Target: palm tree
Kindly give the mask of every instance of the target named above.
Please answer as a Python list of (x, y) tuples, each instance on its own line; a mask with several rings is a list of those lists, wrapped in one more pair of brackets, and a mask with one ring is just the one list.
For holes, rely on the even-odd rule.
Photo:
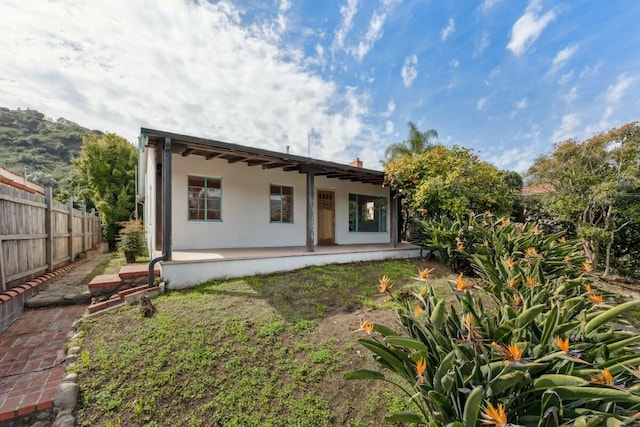
[(431, 129), (421, 132), (413, 122), (409, 121), (408, 124), (409, 131), (407, 140), (389, 145), (385, 150), (385, 155), (387, 158), (387, 162), (406, 155), (419, 154), (434, 146), (438, 136), (436, 129)]

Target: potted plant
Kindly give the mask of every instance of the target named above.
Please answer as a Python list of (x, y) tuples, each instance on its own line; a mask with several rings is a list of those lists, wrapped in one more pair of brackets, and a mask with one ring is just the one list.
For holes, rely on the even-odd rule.
[(127, 263), (135, 263), (137, 257), (144, 255), (146, 251), (146, 245), (144, 237), (144, 233), (141, 221), (137, 220), (131, 220), (117, 223), (123, 228), (121, 228), (118, 239), (118, 248), (124, 253)]

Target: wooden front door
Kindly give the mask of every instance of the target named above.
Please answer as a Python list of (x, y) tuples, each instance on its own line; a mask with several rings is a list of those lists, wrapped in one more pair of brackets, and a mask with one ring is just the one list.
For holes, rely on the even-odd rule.
[(335, 244), (335, 194), (331, 191), (318, 190), (317, 202), (318, 220), (317, 226), (318, 234), (318, 244), (323, 245), (330, 245)]

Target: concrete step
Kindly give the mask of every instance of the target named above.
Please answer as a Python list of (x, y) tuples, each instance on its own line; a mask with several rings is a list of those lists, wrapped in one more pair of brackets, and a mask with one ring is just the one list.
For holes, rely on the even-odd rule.
[(109, 295), (115, 293), (122, 284), (122, 280), (118, 274), (109, 274), (107, 275), (99, 275), (92, 279), (88, 286), (90, 292), (92, 296)]

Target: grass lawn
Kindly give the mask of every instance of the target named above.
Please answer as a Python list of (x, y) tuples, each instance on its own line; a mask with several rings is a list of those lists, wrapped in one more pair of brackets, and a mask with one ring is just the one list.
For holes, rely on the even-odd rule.
[(155, 317), (143, 320), (136, 305), (83, 322), (83, 350), (79, 359), (80, 409), (77, 414), (77, 424), (84, 426), (214, 426), (323, 426), (334, 425), (359, 426), (382, 425), (387, 414), (411, 407), (393, 386), (380, 382), (348, 382), (342, 379), (346, 371), (374, 365), (367, 351), (356, 342), (365, 333), (358, 331), (361, 320), (373, 321), (393, 327), (395, 320), (392, 303), (377, 291), (378, 278), (386, 274), (393, 280), (395, 290), (414, 286), (418, 268), (435, 267), (434, 280), (444, 291), (446, 280), (455, 277), (443, 266), (418, 260), (410, 260), (313, 267), (288, 273), (208, 283), (189, 290), (169, 293), (152, 300), (159, 311)]

